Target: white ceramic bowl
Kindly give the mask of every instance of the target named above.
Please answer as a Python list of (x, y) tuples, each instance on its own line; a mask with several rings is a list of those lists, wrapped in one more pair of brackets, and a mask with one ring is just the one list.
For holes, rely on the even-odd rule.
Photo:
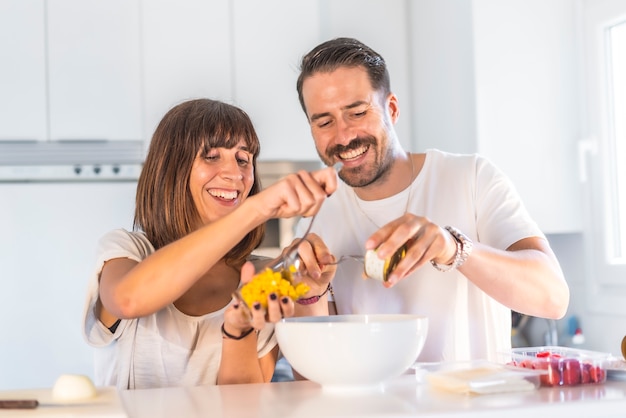
[(325, 388), (338, 387), (378, 387), (385, 381), (402, 374), (415, 362), (424, 345), (428, 330), (428, 319), (424, 316), (396, 314), (375, 314), (371, 315), (340, 315), (309, 317), (286, 318), (275, 324), (275, 330), (280, 349), (287, 360), (296, 371), (304, 377), (320, 384)]

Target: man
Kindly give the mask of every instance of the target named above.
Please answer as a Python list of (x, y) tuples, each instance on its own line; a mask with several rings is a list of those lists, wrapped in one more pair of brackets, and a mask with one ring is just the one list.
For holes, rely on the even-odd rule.
[[(314, 246), (300, 249), (312, 278), (310, 294), (324, 296), (308, 298), (296, 307), (297, 315), (324, 315), (335, 310), (339, 314), (364, 313), (416, 313), (429, 317), (429, 335), (419, 360), (430, 361), (482, 359), (496, 360), (511, 348), (511, 310), (534, 316), (558, 319), (565, 315), (569, 301), (569, 290), (559, 264), (544, 235), (530, 217), (508, 179), (486, 159), (478, 155), (461, 155), (432, 150), (419, 154), (408, 153), (401, 146), (393, 126), (399, 118), (399, 101), (390, 88), (390, 79), (384, 58), (356, 39), (340, 38), (320, 44), (303, 57), (297, 87), (301, 105), (308, 119), (318, 154), (326, 165), (343, 162), (338, 189), (324, 204), (314, 221), (309, 241)], [(327, 264), (343, 255), (362, 255), (375, 248), (379, 258), (388, 258), (404, 244), (407, 253), (384, 282), (363, 278), (363, 264), (349, 259), (338, 264), (330, 292), (324, 293), (335, 267)], [(301, 222), (297, 231), (302, 234), (306, 222)]]

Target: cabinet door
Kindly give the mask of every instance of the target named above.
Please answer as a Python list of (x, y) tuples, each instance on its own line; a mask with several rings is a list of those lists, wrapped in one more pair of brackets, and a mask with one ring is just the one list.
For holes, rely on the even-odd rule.
[(257, 129), (262, 145), (260, 158), (264, 160), (318, 160), (306, 118), (300, 107), (296, 90), (297, 69), (301, 56), (319, 42), (319, 5), (317, 0), (290, 1), (286, 0), (233, 0), (234, 42), (234, 96), (236, 104), (242, 107), (251, 117)]
[(44, 24), (44, 0), (0, 0), (0, 140), (47, 140), (46, 121), (45, 55)]
[(414, 145), (418, 151), (434, 148), (452, 152), (465, 153), (476, 153), (476, 119), (475, 102), (474, 49), (472, 31), (472, 1), (444, 0), (407, 2), (410, 27), (407, 31), (409, 37), (411, 66), (410, 77), (411, 94), (409, 98), (413, 105), (412, 112), (409, 116), (412, 122)]
[[(84, 374), (93, 378), (94, 368), (94, 349), (87, 344), (81, 335), (81, 319), (89, 281), (96, 268), (95, 254), (98, 239), (108, 231), (117, 228), (132, 229), (136, 188), (136, 182), (52, 182), (0, 183), (0, 232), (0, 265), (3, 269), (0, 284), (0, 313), (3, 334), (0, 341), (0, 390), (49, 388), (62, 373)], [(72, 410), (54, 407), (41, 407), (25, 414), (61, 416), (81, 416), (80, 406)], [(22, 411), (7, 411), (0, 409), (0, 417), (19, 417)]]
[(232, 101), (231, 50), (231, 23), (229, 5), (229, 0), (181, 0), (174, 2), (170, 0), (147, 0), (142, 3), (143, 30), (144, 76), (146, 114), (144, 120), (147, 137), (150, 138), (161, 118), (172, 106), (187, 99), (202, 97), (224, 100), (228, 102)]
[[(400, 109), (400, 117), (395, 127), (399, 139), (405, 149), (410, 150), (415, 149), (416, 145), (412, 139), (411, 130), (412, 101), (410, 89), (410, 62), (411, 52), (409, 48), (407, 22), (408, 9), (407, 2), (371, 0), (345, 0), (339, 1), (321, 0), (321, 17), (323, 25), (322, 41), (338, 37), (352, 37), (368, 45), (382, 55), (386, 62), (390, 73), (392, 90), (398, 97)], [(301, 55), (306, 52), (302, 50)]]
[(141, 99), (141, 71), (139, 0), (56, 0), (47, 2), (48, 24), (47, 28), (49, 73), (50, 139), (87, 140), (96, 139), (117, 140), (136, 140), (142, 138), (141, 119), (142, 114)]

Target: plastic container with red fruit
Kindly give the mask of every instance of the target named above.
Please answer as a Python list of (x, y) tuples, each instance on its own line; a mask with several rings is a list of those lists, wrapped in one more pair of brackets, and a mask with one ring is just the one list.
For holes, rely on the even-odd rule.
[(581, 384), (596, 384), (606, 382), (606, 368), (611, 358), (610, 354), (592, 351), (556, 346), (543, 346), (539, 347), (514, 348), (511, 352), (511, 364), (518, 367), (542, 370), (546, 371), (540, 378), (541, 386), (569, 386)]

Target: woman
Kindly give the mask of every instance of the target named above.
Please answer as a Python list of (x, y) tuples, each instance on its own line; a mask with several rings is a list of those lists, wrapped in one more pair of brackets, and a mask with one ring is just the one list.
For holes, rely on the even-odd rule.
[(252, 277), (261, 260), (251, 257), (251, 253), (261, 242), (266, 220), (277, 217), (308, 216), (316, 213), (322, 203), (336, 188), (335, 172), (330, 168), (311, 173), (303, 172), (289, 175), (262, 192), (255, 168), (260, 148), (259, 141), (248, 115), (237, 107), (208, 99), (197, 99), (178, 104), (166, 114), (155, 131), (137, 187), (134, 231), (113, 230), (99, 241), (96, 270), (91, 282), (84, 317), (84, 332), (88, 343), (96, 348), (95, 385), (113, 385), (121, 389), (241, 383), (268, 382), (272, 377), (278, 352), (272, 325), (265, 326), (265, 321), (275, 322), (283, 316), (293, 316), (294, 306), (290, 299), (269, 295), (267, 312), (258, 304), (249, 311), (231, 298), (232, 293)]

